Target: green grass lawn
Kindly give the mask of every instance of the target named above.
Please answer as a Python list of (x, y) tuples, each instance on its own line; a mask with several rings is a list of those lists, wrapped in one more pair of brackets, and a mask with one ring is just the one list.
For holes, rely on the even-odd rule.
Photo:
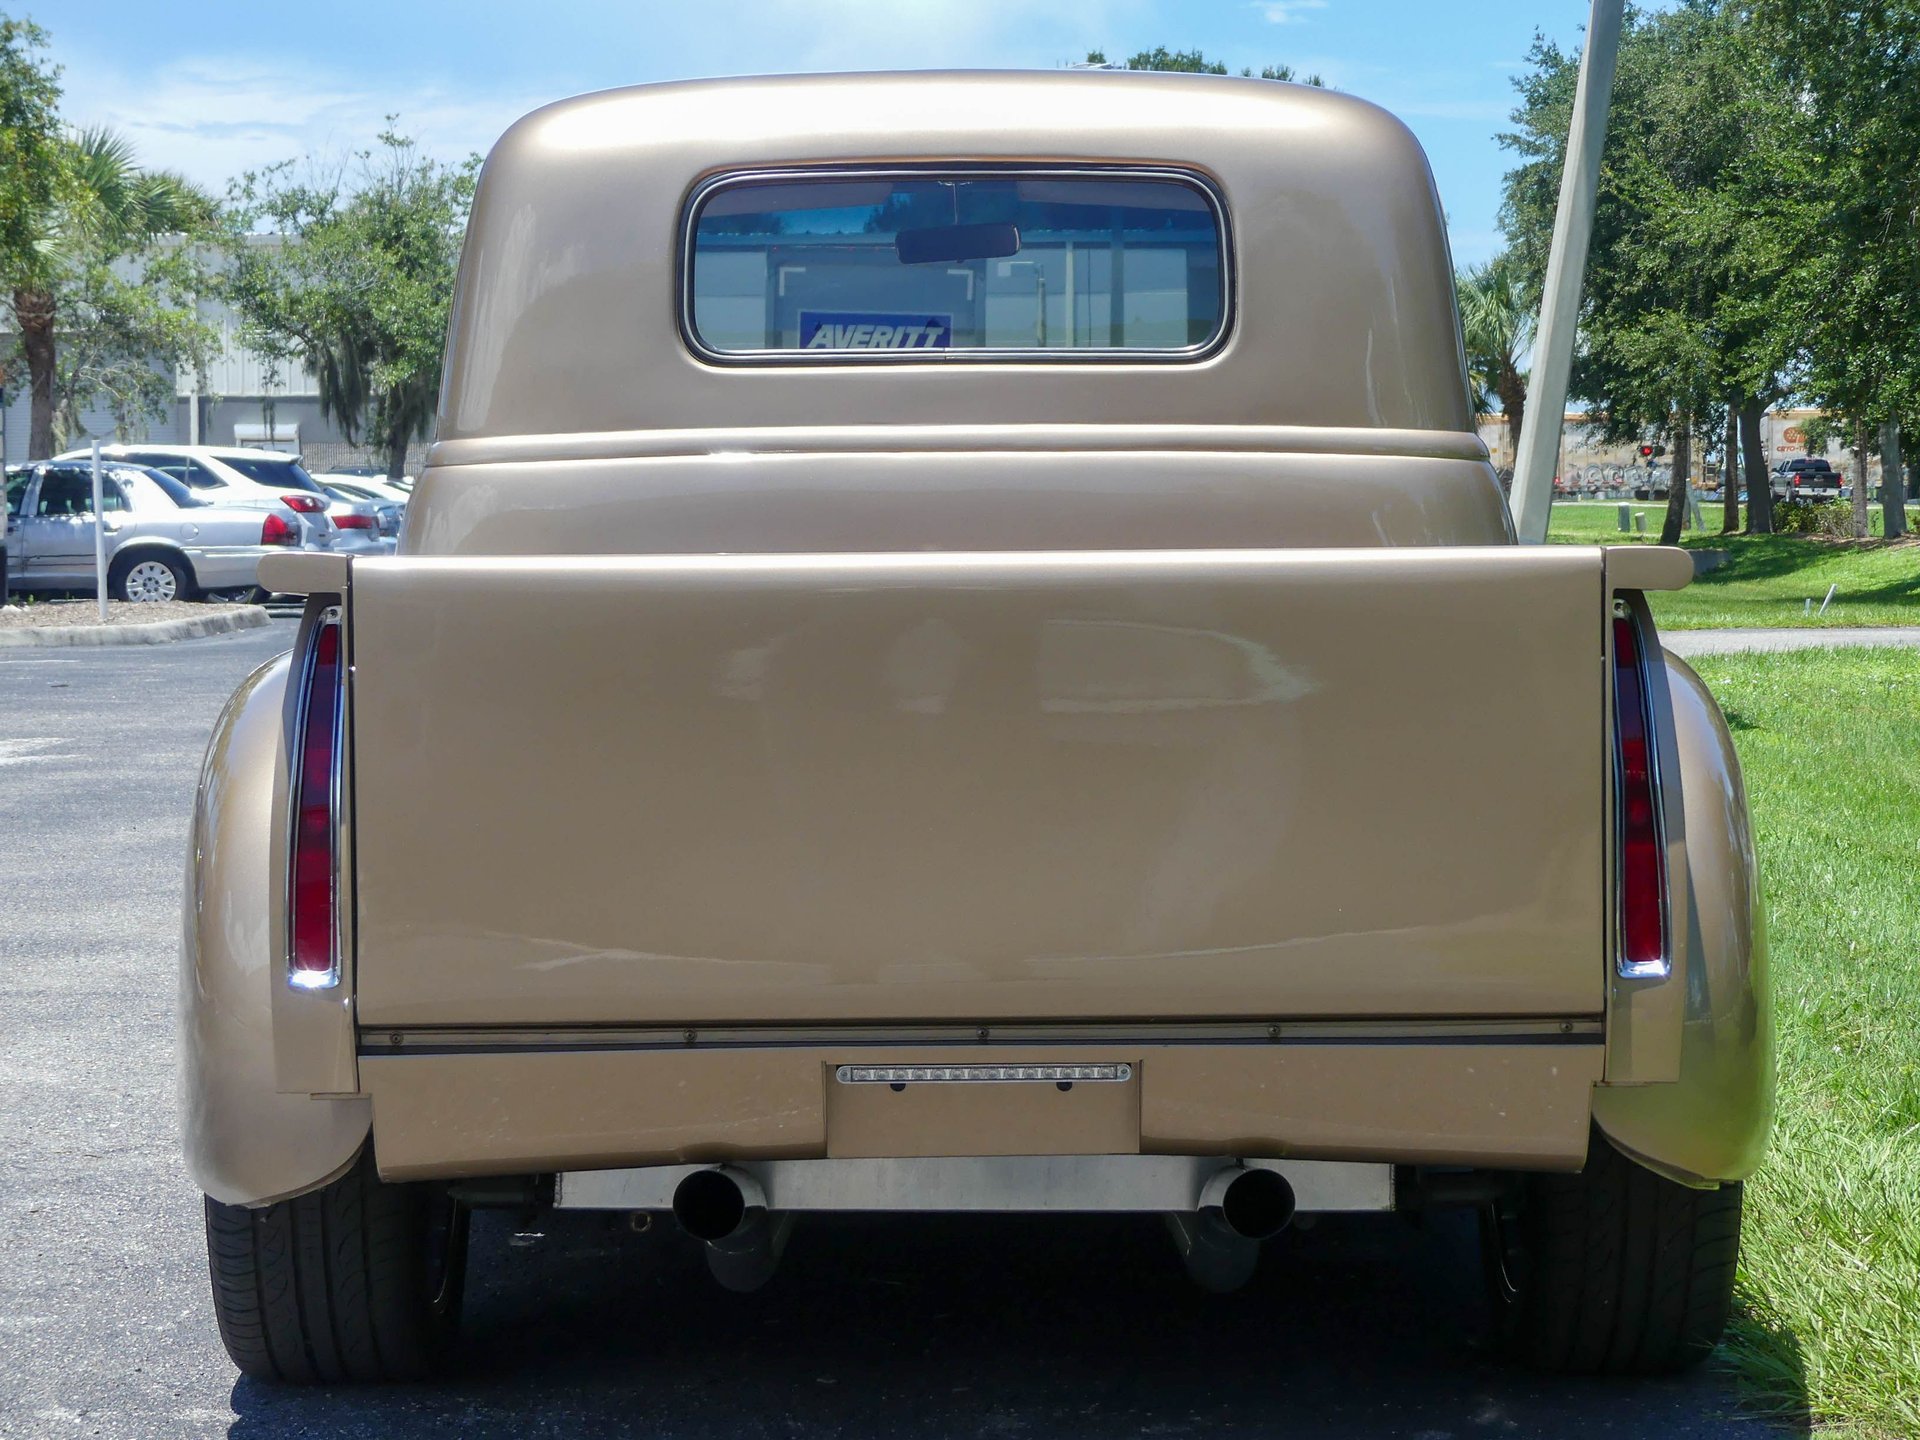
[(1779, 1111), (1771, 1151), (1749, 1188), (1740, 1280), (1741, 1312), (1726, 1351), (1751, 1396), (1768, 1408), (1864, 1437), (1920, 1435), (1920, 652), (1854, 649), (1702, 658), (1694, 662), (1729, 716), (1741, 754), (1767, 894), (1779, 1039)]
[[(1701, 576), (1683, 591), (1649, 596), (1657, 624), (1672, 629), (1768, 626), (1878, 626), (1920, 623), (1920, 542), (1838, 542), (1795, 536), (1720, 535), (1718, 507), (1703, 507), (1706, 528), (1682, 536), (1686, 547), (1731, 551), (1728, 563)], [(1630, 513), (1645, 513), (1649, 535), (1624, 535), (1618, 530), (1617, 503), (1562, 503), (1553, 506), (1550, 539), (1563, 543), (1608, 544), (1657, 541), (1665, 503), (1632, 503)], [(1807, 614), (1806, 600), (1812, 599), (1815, 612), (1831, 586), (1839, 586), (1825, 616)]]

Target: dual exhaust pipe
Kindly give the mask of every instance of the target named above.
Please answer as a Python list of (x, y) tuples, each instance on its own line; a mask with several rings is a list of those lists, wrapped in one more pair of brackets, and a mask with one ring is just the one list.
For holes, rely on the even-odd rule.
[[(1194, 1211), (1166, 1217), (1174, 1242), (1191, 1277), (1205, 1289), (1222, 1293), (1246, 1284), (1257, 1266), (1261, 1242), (1283, 1231), (1295, 1217), (1295, 1197), (1291, 1184), (1277, 1171), (1229, 1165), (1213, 1173), (1202, 1186)], [(684, 1231), (705, 1244), (710, 1271), (725, 1288), (743, 1292), (758, 1289), (772, 1277), (792, 1229), (792, 1213), (772, 1214), (760, 1181), (741, 1169), (723, 1165), (691, 1172), (675, 1187), (671, 1210)]]
[(1251, 1279), (1257, 1267), (1262, 1242), (1284, 1231), (1295, 1216), (1296, 1201), (1292, 1185), (1276, 1171), (1231, 1165), (1213, 1173), (1203, 1185), (1195, 1212), (1168, 1214), (1167, 1222), (1175, 1247), (1192, 1281), (1212, 1293), (1225, 1293), (1241, 1288)]
[(727, 1289), (747, 1294), (764, 1286), (776, 1270), (792, 1227), (792, 1214), (770, 1215), (762, 1185), (751, 1175), (728, 1165), (691, 1172), (674, 1190), (671, 1210), (684, 1231), (705, 1244), (710, 1272)]

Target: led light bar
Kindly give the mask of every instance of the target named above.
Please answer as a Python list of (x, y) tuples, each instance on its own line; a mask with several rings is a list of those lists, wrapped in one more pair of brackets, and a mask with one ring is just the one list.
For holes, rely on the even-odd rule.
[(979, 1064), (957, 1065), (845, 1065), (837, 1067), (836, 1079), (844, 1084), (997, 1083), (1077, 1083), (1126, 1082), (1132, 1078), (1132, 1066), (1127, 1063), (1098, 1063), (1094, 1064)]

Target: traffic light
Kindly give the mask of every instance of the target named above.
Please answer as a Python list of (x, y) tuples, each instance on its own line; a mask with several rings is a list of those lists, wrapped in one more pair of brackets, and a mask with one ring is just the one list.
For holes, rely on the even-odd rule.
[(1639, 454), (1642, 459), (1648, 461), (1665, 455), (1666, 449), (1663, 445), (1653, 444), (1641, 444), (1639, 448)]

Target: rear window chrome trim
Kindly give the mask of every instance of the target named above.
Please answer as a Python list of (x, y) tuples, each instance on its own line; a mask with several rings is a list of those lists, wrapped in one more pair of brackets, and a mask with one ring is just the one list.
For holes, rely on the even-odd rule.
[[(719, 367), (783, 367), (1009, 365), (1190, 365), (1213, 357), (1230, 342), (1237, 319), (1237, 269), (1230, 215), (1218, 181), (1199, 169), (1181, 166), (1077, 162), (1049, 165), (1018, 162), (928, 161), (868, 165), (840, 164), (726, 170), (704, 178), (692, 187), (682, 205), (674, 282), (677, 290), (676, 319), (682, 342), (697, 360)], [(1142, 180), (1181, 184), (1200, 193), (1212, 213), (1219, 241), (1221, 318), (1214, 334), (1201, 344), (1170, 348), (1032, 347), (1006, 348), (970, 347), (937, 351), (915, 350), (816, 351), (797, 349), (721, 350), (704, 343), (695, 324), (693, 282), (697, 225), (703, 206), (720, 190), (744, 184), (785, 181), (918, 179), (932, 176), (1049, 179)]]

